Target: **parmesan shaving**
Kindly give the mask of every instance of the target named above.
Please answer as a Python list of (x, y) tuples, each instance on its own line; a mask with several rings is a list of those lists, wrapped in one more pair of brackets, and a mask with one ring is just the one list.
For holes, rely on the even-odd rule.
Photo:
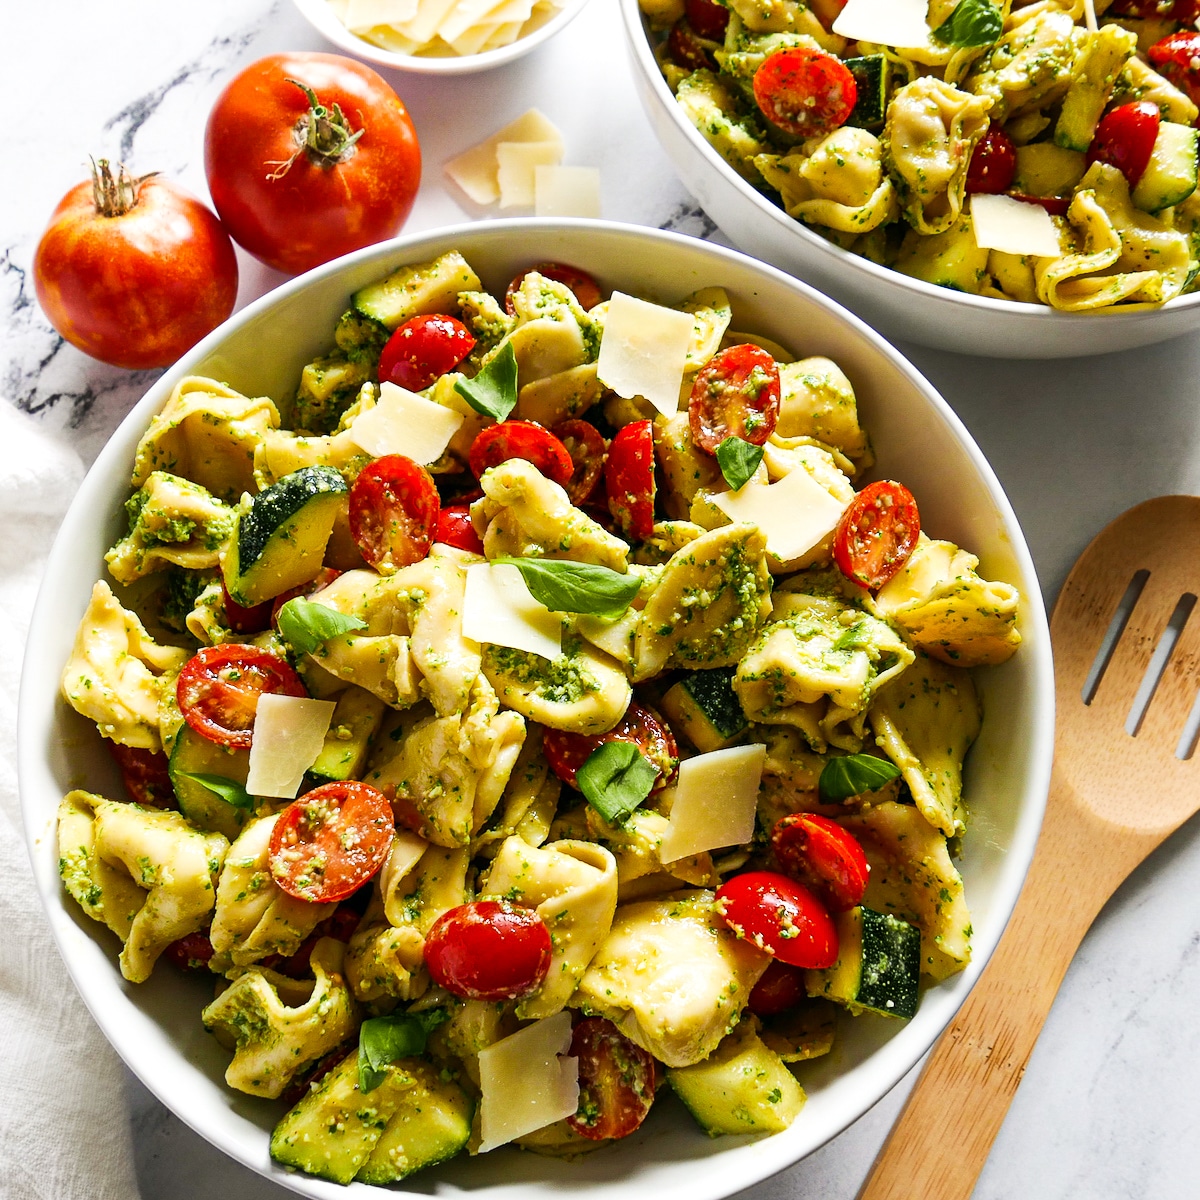
[(970, 199), (972, 226), (977, 246), (982, 249), (992, 249), (1013, 254), (1043, 257), (1057, 257), (1062, 253), (1058, 232), (1049, 213), (1039, 205), (1018, 200), (1005, 195), (975, 194)]
[(677, 412), (687, 356), (694, 332), (694, 317), (689, 313), (664, 307), (615, 291), (608, 307), (597, 365), (597, 374), (600, 381), (624, 398), (642, 397), (665, 415), (670, 416)]
[(530, 593), (517, 567), (510, 564), (478, 563), (468, 567), (462, 619), (463, 635), (477, 642), (518, 649), (553, 660), (561, 654), (561, 618), (539, 603)]
[(552, 122), (536, 109), (530, 110), (488, 138), (445, 163), (444, 171), (476, 204), (489, 204), (500, 200), (498, 146), (503, 143), (557, 143), (560, 159), (563, 147), (562, 134)]
[(600, 176), (597, 168), (575, 166), (539, 165), (534, 168), (534, 212), (538, 217), (574, 217), (597, 218), (601, 217)]
[(388, 454), (402, 454), (423, 465), (435, 462), (443, 455), (449, 442), (465, 419), (462, 414), (389, 382), (382, 382), (378, 404), (356, 417), (349, 430), (350, 439), (375, 458)]
[(665, 864), (711, 849), (748, 843), (754, 835), (758, 791), (765, 759), (766, 746), (758, 743), (719, 750), (684, 760), (680, 763), (668, 824), (660, 845), (660, 861)]
[(334, 702), (264, 692), (259, 698), (256, 709), (246, 785), (247, 793), (256, 796), (295, 799), (304, 775), (320, 754), (336, 706)]

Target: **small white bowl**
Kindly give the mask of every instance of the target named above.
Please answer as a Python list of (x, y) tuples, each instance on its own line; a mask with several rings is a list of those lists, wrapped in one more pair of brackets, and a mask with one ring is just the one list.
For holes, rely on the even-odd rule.
[(393, 1190), (425, 1194), (469, 1188), (475, 1200), (554, 1200), (567, 1190), (587, 1200), (715, 1200), (752, 1185), (808, 1155), (868, 1110), (914, 1065), (952, 1018), (1000, 938), (1032, 856), (1049, 781), (1054, 705), (1049, 635), (1035, 571), (1013, 512), (991, 468), (954, 412), (913, 367), (862, 322), (790, 275), (704, 241), (643, 228), (593, 221), (517, 219), (460, 226), (370, 247), (282, 285), (216, 330), (159, 379), (116, 431), (82, 484), (52, 549), (29, 636), (19, 704), (19, 771), (25, 830), (40, 893), (63, 958), (96, 1021), (133, 1071), (163, 1103), (208, 1140), (244, 1165), (299, 1193), (329, 1199), (368, 1195), (362, 1183), (346, 1188), (279, 1168), (268, 1156), (268, 1136), (283, 1107), (233, 1092), (222, 1082), (229, 1055), (202, 1029), (199, 1014), (213, 984), (160, 968), (146, 985), (129, 985), (118, 972), (116, 940), (68, 899), (59, 878), (54, 817), (62, 794), (76, 786), (119, 795), (116, 772), (92, 724), (75, 714), (59, 695), (58, 681), (94, 581), (104, 575), (103, 554), (119, 535), (136, 443), (181, 376), (213, 375), (251, 396), (292, 394), (302, 366), (331, 345), (333, 326), (355, 290), (400, 267), (458, 248), (495, 294), (531, 263), (553, 259), (589, 271), (604, 287), (670, 303), (703, 286), (721, 285), (731, 295), (735, 328), (764, 334), (799, 355), (828, 355), (851, 379), (878, 457), (876, 476), (903, 479), (917, 495), (926, 529), (977, 552), (983, 573), (1020, 587), (1024, 644), (1008, 663), (975, 673), (985, 712), (983, 731), (967, 762), (966, 791), (973, 816), (960, 861), (973, 916), (974, 960), (965, 972), (926, 992), (913, 1021), (846, 1020), (835, 1053), (805, 1066), (806, 1107), (790, 1129), (769, 1139), (709, 1138), (666, 1096), (635, 1135), (572, 1164), (505, 1149), (422, 1172)]
[(293, 0), (294, 5), (311, 25), (327, 39), (346, 53), (382, 67), (408, 72), (435, 75), (452, 75), (472, 73), (506, 65), (528, 53), (560, 31), (581, 12), (588, 0), (566, 0), (559, 12), (528, 33), (506, 46), (472, 55), (440, 56), (409, 55), (385, 49), (355, 35), (338, 19), (327, 0)]
[(639, 95), (650, 124), (680, 178), (727, 237), (744, 251), (808, 281), (850, 308), (889, 337), (971, 355), (1030, 359), (1093, 356), (1160, 342), (1200, 329), (1200, 293), (1179, 297), (1158, 308), (1138, 309), (1115, 306), (1092, 313), (1065, 313), (1044, 306), (977, 296), (917, 280), (848, 252), (819, 236), (737, 175), (690, 122), (669, 88), (654, 56), (650, 32), (636, 0), (619, 0)]

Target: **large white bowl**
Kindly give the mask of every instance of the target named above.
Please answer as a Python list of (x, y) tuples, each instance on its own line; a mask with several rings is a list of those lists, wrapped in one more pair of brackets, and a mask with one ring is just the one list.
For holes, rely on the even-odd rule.
[(344, 1188), (278, 1168), (268, 1157), (268, 1134), (282, 1107), (233, 1092), (221, 1080), (229, 1057), (201, 1027), (198, 1015), (212, 985), (162, 969), (144, 986), (125, 983), (116, 967), (117, 942), (68, 899), (59, 881), (54, 829), (56, 807), (65, 790), (82, 785), (102, 792), (120, 785), (93, 726), (72, 712), (58, 694), (58, 680), (94, 580), (104, 574), (103, 553), (120, 534), (135, 444), (180, 377), (196, 373), (216, 376), (249, 395), (288, 396), (303, 365), (330, 345), (334, 323), (356, 289), (399, 267), (458, 248), (494, 292), (535, 261), (559, 260), (592, 272), (603, 286), (670, 303), (703, 286), (722, 285), (733, 300), (735, 328), (766, 334), (799, 355), (828, 354), (852, 380), (878, 455), (877, 475), (905, 480), (916, 493), (927, 530), (978, 552), (985, 574), (1015, 583), (1023, 594), (1022, 647), (1006, 665), (976, 673), (986, 713), (981, 737), (969, 759), (965, 783), (973, 816), (961, 863), (974, 918), (975, 960), (967, 971), (926, 994), (913, 1021), (846, 1020), (835, 1053), (803, 1068), (809, 1103), (790, 1130), (765, 1140), (705, 1137), (673, 1099), (665, 1096), (639, 1133), (574, 1165), (507, 1150), (422, 1172), (400, 1188), (425, 1194), (467, 1187), (481, 1200), (532, 1200), (580, 1188), (592, 1200), (715, 1200), (771, 1175), (811, 1152), (865, 1112), (911, 1068), (955, 1013), (997, 941), (1021, 886), (1039, 828), (1051, 761), (1053, 698), (1049, 637), (1037, 579), (1015, 515), (991, 469), (955, 414), (916, 371), (864, 324), (801, 282), (738, 253), (678, 235), (601, 222), (512, 220), (460, 227), (376, 245), (289, 282), (221, 326), (159, 380), (115, 432), (77, 494), (52, 551), (30, 633), (20, 696), (19, 757), (23, 814), (37, 881), (60, 950), (92, 1014), (132, 1070), (179, 1117), (239, 1162), (309, 1197), (343, 1197)]
[(1063, 313), (1044, 306), (976, 296), (913, 279), (844, 250), (814, 233), (737, 175), (691, 123), (666, 84), (653, 53), (652, 38), (636, 0), (619, 0), (638, 93), (650, 124), (683, 183), (729, 239), (746, 252), (802, 278), (842, 302), (887, 336), (966, 354), (1006, 358), (1050, 358), (1092, 356), (1160, 342), (1200, 329), (1200, 293), (1180, 297), (1158, 308), (1126, 309), (1119, 306), (1092, 313)]

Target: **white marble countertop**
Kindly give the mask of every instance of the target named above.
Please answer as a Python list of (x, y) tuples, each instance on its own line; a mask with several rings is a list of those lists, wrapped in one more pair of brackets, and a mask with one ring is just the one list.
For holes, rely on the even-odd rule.
[[(9, 50), (0, 83), (0, 109), (9, 115), (0, 243), (0, 394), (57, 428), (68, 429), (88, 461), (154, 376), (104, 367), (60, 342), (36, 307), (29, 270), (36, 239), (60, 195), (82, 178), (88, 154), (125, 158), (136, 171), (161, 170), (203, 196), (202, 141), (205, 113), (232, 73), (264, 54), (282, 49), (329, 49), (285, 0), (216, 0), (185, 6), (141, 0), (60, 0), (44, 5), (7, 5)], [(1200, 988), (1200, 825), (1192, 821), (1138, 871), (1103, 912), (1070, 972), (976, 1193), (979, 1200), (1013, 1197), (1182, 1200), (1200, 1193), (1200, 1024), (1193, 1015)], [(1027, 534), (1049, 603), (1089, 538), (1124, 508), (1159, 493), (1200, 492), (1200, 336), (1087, 361), (1005, 362), (902, 346), (966, 421), (1005, 485)], [(565, 130), (569, 162), (601, 168), (604, 217), (708, 236), (715, 230), (673, 175), (638, 106), (612, 0), (595, 0), (573, 25), (534, 55), (488, 75), (444, 79), (389, 75), (415, 120), (425, 156), (425, 177), (408, 232), (489, 215), (465, 208), (441, 174), (441, 162), (535, 104)], [(287, 1196), (208, 1146), (130, 1078), (126, 1094), (144, 1200), (190, 1200), (224, 1194), (255, 1200)], [(806, 1196), (851, 1200), (901, 1104), (911, 1078), (841, 1136), (787, 1172), (743, 1194), (759, 1200)], [(261, 295), (281, 278), (243, 256), (240, 303)]]

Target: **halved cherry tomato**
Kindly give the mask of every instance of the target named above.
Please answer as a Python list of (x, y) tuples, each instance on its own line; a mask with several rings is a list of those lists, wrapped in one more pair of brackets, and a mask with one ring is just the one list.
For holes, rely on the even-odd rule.
[(1193, 30), (1181, 30), (1162, 39), (1149, 48), (1146, 55), (1162, 75), (1183, 92), (1194, 102), (1200, 103), (1200, 33)]
[(1158, 106), (1148, 101), (1137, 101), (1118, 106), (1107, 113), (1099, 122), (1085, 158), (1089, 165), (1097, 161), (1109, 164), (1119, 169), (1126, 178), (1130, 187), (1135, 187), (1148, 166), (1161, 123)]
[(440, 510), (440, 498), (432, 477), (424, 467), (405, 456), (394, 454), (376, 459), (360, 472), (349, 492), (349, 523), (351, 535), (368, 563), (385, 574), (425, 559), (433, 542)]
[(260, 604), (250, 607), (241, 606), (231, 597), (222, 582), (222, 597), (225, 622), (231, 630), (238, 633), (251, 634), (261, 632), (267, 629), (271, 622), (273, 606), (271, 601), (265, 601)]
[(576, 788), (576, 773), (596, 748), (611, 741), (622, 741), (634, 744), (660, 772), (655, 791), (667, 784), (678, 767), (678, 750), (673, 734), (666, 722), (653, 710), (631, 700), (624, 715), (614, 728), (603, 734), (589, 735), (546, 728), (543, 749), (550, 767), (561, 781)]
[(592, 1140), (620, 1139), (632, 1133), (643, 1123), (655, 1097), (656, 1065), (653, 1056), (623, 1035), (610, 1020), (600, 1017), (585, 1017), (574, 1027), (569, 1055), (578, 1059), (579, 1079), (579, 1106), (575, 1115), (566, 1119), (568, 1124), (578, 1134)]
[(781, 868), (787, 873), (804, 883), (823, 899), (832, 912), (847, 911), (861, 903), (868, 880), (869, 866), (863, 849), (855, 837), (832, 819), (813, 813), (797, 813), (780, 818), (771, 832), (771, 844)]
[(864, 588), (879, 589), (899, 572), (916, 546), (920, 530), (920, 519), (915, 499), (905, 486), (893, 481), (879, 481), (868, 485), (860, 491), (842, 515), (834, 535), (833, 556), (838, 567), (846, 577)]
[(716, 69), (716, 61), (709, 48), (694, 30), (686, 18), (680, 18), (672, 26), (668, 34), (666, 44), (669, 57), (674, 64), (690, 71), (705, 69)]
[(484, 554), (483, 544), (471, 521), (469, 505), (456, 505), (440, 509), (434, 541), (477, 554)]
[(751, 343), (727, 347), (714, 356), (696, 375), (689, 400), (689, 423), (693, 444), (712, 455), (727, 437), (736, 436), (755, 445), (764, 445), (777, 425), (781, 399), (779, 371), (774, 359), (768, 352)]
[(479, 900), (451, 909), (438, 918), (428, 933), (424, 948), (425, 961), (435, 982), (459, 998), (492, 1001), (509, 1000), (530, 994), (542, 984), (550, 967), (551, 945), (549, 929), (535, 911), (501, 900)]
[(121, 773), (126, 790), (135, 802), (147, 806), (159, 808), (177, 808), (177, 802), (169, 775), (167, 757), (164, 753), (125, 745), (105, 739), (110, 753)]
[(836, 57), (808, 47), (801, 46), (779, 50), (769, 55), (758, 68), (753, 79), (753, 91), (758, 107), (772, 124), (789, 133), (804, 138), (827, 133), (843, 125), (854, 109), (857, 99), (857, 84), (851, 71)]
[(655, 495), (653, 422), (647, 419), (630, 423), (621, 428), (611, 442), (604, 474), (609, 509), (621, 530), (635, 539), (642, 540), (649, 537), (653, 529)]
[(826, 908), (810, 890), (785, 875), (767, 871), (752, 871), (731, 877), (717, 890), (714, 909), (730, 929), (762, 950), (793, 966), (814, 969), (832, 966), (838, 958), (838, 937), (836, 927)]
[(729, 9), (715, 0), (685, 0), (685, 15), (693, 30), (701, 37), (713, 41), (720, 41), (724, 39), (730, 16)]
[(1059, 216), (1066, 216), (1071, 203), (1071, 198), (1054, 196), (1047, 197), (1035, 196), (1017, 192), (1009, 192), (1008, 195), (1012, 198), (1027, 203), (1039, 205), (1052, 215)]
[(312, 580), (282, 593), (269, 602), (271, 624), (276, 625), (279, 613), (285, 603), (292, 599), (310, 596), (328, 586), (343, 573), (339, 570), (324, 566)]
[(469, 465), (476, 478), (480, 478), (484, 471), (516, 457), (531, 462), (543, 475), (564, 486), (570, 481), (574, 473), (574, 464), (570, 454), (561, 441), (548, 430), (536, 422), (518, 419), (509, 419), (483, 429), (475, 438), (469, 452)]
[(307, 693), (298, 675), (284, 659), (254, 646), (228, 643), (202, 648), (185, 664), (177, 680), (176, 693), (179, 707), (189, 727), (212, 743), (246, 749), (252, 745), (253, 724), (259, 698), (264, 693), (304, 697)]
[(383, 793), (363, 782), (342, 781), (325, 784), (302, 796), (283, 809), (273, 829), (269, 845), (268, 866), (274, 880), (285, 893), (309, 902), (326, 903), (344, 899), (373, 877), (385, 862), (394, 837), (394, 819), (390, 803)]
[(795, 1007), (808, 998), (802, 970), (774, 958), (751, 991), (747, 1004), (750, 1010), (760, 1016), (776, 1015)]
[(515, 277), (509, 284), (505, 294), (505, 309), (511, 316), (514, 312), (513, 296), (529, 273), (535, 271), (549, 279), (565, 285), (572, 291), (581, 307), (586, 311), (594, 307), (601, 302), (602, 294), (598, 284), (590, 274), (569, 265), (555, 262), (540, 262)]
[(446, 314), (420, 314), (402, 323), (392, 334), (381, 352), (378, 368), (380, 382), (390, 382), (414, 392), (422, 391), (443, 375), (453, 370), (469, 355), (475, 344), (475, 338), (460, 321)]
[(193, 932), (169, 944), (163, 952), (163, 957), (179, 969), (187, 971), (207, 971), (209, 961), (215, 952), (208, 934), (200, 932)]
[(1012, 184), (1016, 170), (1016, 149), (1013, 142), (1000, 126), (992, 125), (974, 147), (967, 171), (966, 190), (967, 194), (1000, 194), (1008, 191)]
[(579, 506), (591, 496), (602, 473), (607, 446), (605, 440), (595, 426), (583, 419), (569, 419), (554, 426), (551, 431), (565, 446), (575, 466), (571, 479), (564, 485), (572, 504)]

